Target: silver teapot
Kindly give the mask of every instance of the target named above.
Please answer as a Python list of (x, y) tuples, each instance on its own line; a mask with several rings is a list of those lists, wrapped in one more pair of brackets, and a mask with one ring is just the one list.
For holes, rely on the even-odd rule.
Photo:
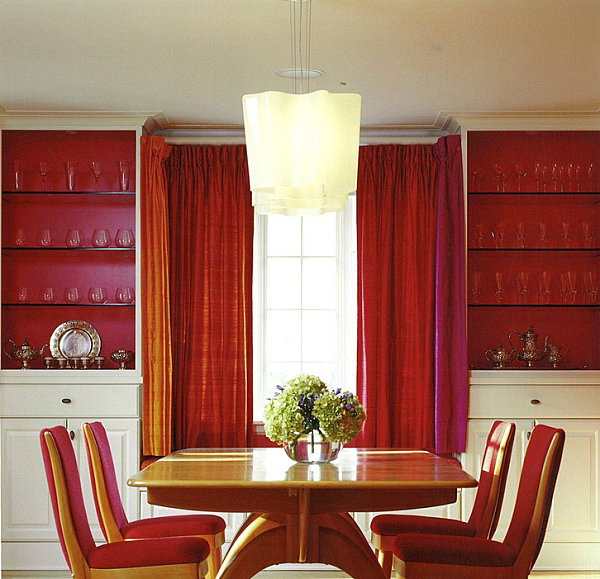
[[(42, 356), (44, 350), (49, 344), (45, 344), (38, 350), (29, 344), (28, 338), (27, 337), (21, 346), (17, 346), (13, 340), (9, 339), (4, 343), (3, 348), (6, 355), (13, 360), (20, 362), (22, 365), (22, 369), (26, 369), (30, 368), (30, 362), (34, 361)], [(10, 352), (6, 349), (8, 344), (12, 344), (12, 348)]]
[(501, 343), (497, 348), (493, 349), (489, 349), (485, 352), (485, 356), (488, 361), (492, 363), (494, 367), (499, 369), (503, 368), (508, 365), (514, 360), (517, 354), (516, 350), (514, 348), (508, 352)]
[[(517, 359), (526, 362), (528, 367), (532, 367), (534, 363), (542, 360), (546, 357), (547, 351), (546, 347), (548, 342), (549, 336), (546, 336), (545, 343), (543, 348), (538, 347), (538, 336), (531, 325), (526, 333), (520, 333), (516, 331), (511, 331), (508, 336), (509, 342), (513, 348), (517, 350)], [(520, 350), (516, 348), (511, 339), (514, 334), (523, 342), (523, 346)]]

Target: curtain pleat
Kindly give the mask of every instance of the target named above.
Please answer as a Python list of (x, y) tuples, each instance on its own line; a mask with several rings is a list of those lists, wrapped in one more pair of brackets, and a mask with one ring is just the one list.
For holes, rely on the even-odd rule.
[(160, 137), (142, 136), (141, 141), (141, 183), (140, 202), (142, 251), (141, 262), (143, 373), (143, 431), (142, 442), (144, 455), (163, 455), (172, 451), (172, 379), (170, 312), (169, 256), (168, 252), (169, 242), (168, 193), (165, 164), (172, 148)]
[(170, 156), (167, 167), (169, 183), (171, 278), (171, 326), (173, 339), (174, 443), (175, 448), (198, 447), (245, 447), (251, 444), (252, 425), (252, 260), (254, 220), (244, 146), (176, 146)]

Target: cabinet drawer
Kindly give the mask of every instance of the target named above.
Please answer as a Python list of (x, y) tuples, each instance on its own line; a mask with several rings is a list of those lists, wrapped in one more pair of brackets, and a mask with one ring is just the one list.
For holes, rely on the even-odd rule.
[(596, 386), (503, 385), (496, 386), (471, 386), (470, 395), (470, 418), (556, 418), (562, 417), (593, 418), (600, 417), (600, 388)]
[(136, 418), (139, 414), (139, 387), (130, 385), (78, 385), (74, 384), (60, 385), (4, 385), (0, 388), (1, 398), (1, 412), (4, 417), (124, 417), (131, 416)]

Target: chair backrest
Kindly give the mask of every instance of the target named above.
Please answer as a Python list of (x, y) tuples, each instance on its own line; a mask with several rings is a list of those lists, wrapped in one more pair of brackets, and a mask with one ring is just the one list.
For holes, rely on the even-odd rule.
[(490, 429), (483, 458), (476, 497), (468, 524), (474, 526), (478, 537), (491, 538), (496, 530), (501, 510), (515, 435), (515, 424), (496, 420)]
[(87, 563), (87, 556), (95, 546), (85, 509), (80, 479), (75, 455), (70, 437), (64, 425), (43, 429), (40, 434), (41, 450), (59, 539), (64, 555), (73, 575), (83, 577), (88, 576), (89, 570)]
[(542, 546), (548, 521), (553, 496), (565, 441), (565, 434), (564, 430), (538, 424), (531, 434), (522, 468), (513, 515), (504, 542), (512, 547), (518, 554), (515, 566), (525, 577), (531, 571)]
[(120, 530), (128, 521), (123, 506), (118, 485), (112, 454), (106, 430), (101, 422), (84, 423), (82, 427), (86, 443), (90, 473), (96, 510), (104, 536), (108, 542), (124, 540)]

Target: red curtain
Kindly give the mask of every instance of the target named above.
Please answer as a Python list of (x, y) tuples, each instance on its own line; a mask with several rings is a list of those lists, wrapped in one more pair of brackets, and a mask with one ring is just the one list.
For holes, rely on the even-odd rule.
[(169, 191), (171, 278), (171, 325), (173, 349), (173, 378), (174, 448), (197, 447), (244, 447), (250, 445), (252, 425), (252, 257), (254, 225), (245, 146), (174, 146), (167, 164)]
[[(448, 323), (466, 324), (453, 316), (438, 317), (438, 286), (439, 220), (463, 218), (447, 211), (447, 197), (439, 195), (441, 167), (445, 161), (435, 145), (381, 145), (360, 147), (357, 200), (358, 256), (358, 363), (357, 372), (358, 392), (366, 408), (367, 420), (357, 443), (362, 446), (420, 448), (443, 452), (459, 450), (457, 444), (451, 443), (452, 449), (437, 447), (438, 428), (453, 428), (456, 424), (438, 423), (438, 399), (447, 400), (446, 392), (438, 393), (436, 357), (451, 356), (467, 346), (459, 340), (453, 344), (445, 343), (446, 353), (438, 350), (438, 333), (452, 331)], [(452, 275), (452, 287), (459, 283), (460, 269), (456, 262), (464, 262), (464, 254), (454, 257), (442, 275)], [(444, 239), (460, 234), (459, 227), (444, 232)], [(462, 388), (466, 391), (466, 363), (459, 371), (463, 373)], [(458, 429), (465, 428), (460, 419), (455, 420)], [(442, 219), (439, 212), (447, 213)]]
[(169, 237), (168, 192), (165, 164), (172, 148), (161, 137), (141, 136), (141, 217), (142, 257), (141, 261), (143, 372), (143, 455), (164, 455), (172, 450), (172, 392), (169, 271), (168, 241)]

